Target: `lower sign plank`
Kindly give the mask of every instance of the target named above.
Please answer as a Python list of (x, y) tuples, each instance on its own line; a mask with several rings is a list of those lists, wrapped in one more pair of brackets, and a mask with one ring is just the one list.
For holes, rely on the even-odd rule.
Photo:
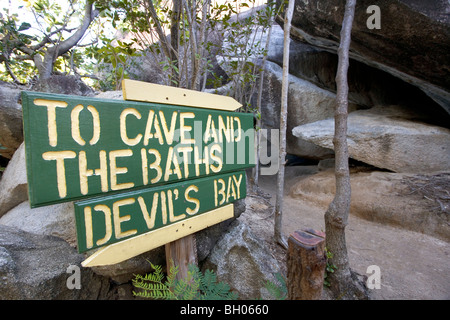
[(77, 229), (78, 249), (79, 253), (120, 241), (146, 233), (180, 221), (188, 220), (203, 213), (246, 197), (246, 179), (244, 170), (231, 173), (202, 178), (129, 192), (81, 201), (75, 203), (75, 213)]
[(157, 230), (148, 232), (138, 236), (116, 243), (110, 245), (97, 251), (82, 262), (82, 267), (88, 267), (101, 266), (119, 263), (126, 260), (148, 251), (152, 250), (169, 242), (174, 241), (193, 233), (231, 218), (234, 216), (234, 208), (233, 204), (229, 204), (184, 221), (177, 222)]

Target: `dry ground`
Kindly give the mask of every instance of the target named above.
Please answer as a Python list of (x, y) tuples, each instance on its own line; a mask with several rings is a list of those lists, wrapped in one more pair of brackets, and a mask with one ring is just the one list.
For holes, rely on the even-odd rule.
[[(351, 215), (346, 230), (347, 244), (351, 268), (362, 275), (366, 275), (367, 268), (371, 265), (379, 265), (381, 272), (381, 289), (371, 289), (371, 299), (450, 299), (450, 246), (448, 242), (428, 235), (370, 221)], [(290, 188), (300, 179), (317, 172), (317, 166), (304, 166), (302, 167), (286, 167), (286, 176), (283, 218), (283, 233), (287, 236), (294, 231), (305, 228), (313, 228), (324, 231), (324, 209), (308, 205), (297, 198), (290, 196)], [(275, 200), (276, 176), (260, 176), (260, 188), (265, 197), (249, 194), (247, 198), (248, 211), (242, 215), (240, 219), (249, 220), (252, 230), (259, 235), (279, 261), (283, 272), (285, 272), (285, 251), (270, 240), (273, 233), (273, 217), (271, 213)]]

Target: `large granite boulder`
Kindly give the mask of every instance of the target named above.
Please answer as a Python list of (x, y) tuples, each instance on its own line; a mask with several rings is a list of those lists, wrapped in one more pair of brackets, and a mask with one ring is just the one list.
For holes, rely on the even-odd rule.
[(48, 206), (31, 209), (28, 200), (18, 205), (9, 211), (2, 217), (0, 219), (0, 225), (5, 225), (18, 228), (24, 231), (36, 234), (56, 236), (75, 246), (76, 242), (76, 236), (74, 210), (73, 202), (57, 204)]
[(230, 285), (231, 289), (239, 294), (239, 299), (248, 299), (271, 298), (265, 286), (268, 281), (275, 281), (274, 274), (280, 271), (280, 267), (268, 248), (264, 247), (259, 238), (252, 233), (248, 225), (238, 219), (232, 223), (228, 232), (219, 240), (204, 264), (203, 269), (211, 269), (216, 272), (219, 280), (225, 282)]
[[(429, 97), (418, 88), (384, 71), (352, 59), (348, 71), (349, 101), (365, 108), (370, 108), (375, 105), (381, 105), (402, 104), (425, 110), (434, 117), (445, 117), (449, 122), (450, 116)], [(290, 40), (289, 74), (308, 81), (321, 88), (336, 93), (336, 83), (335, 79), (337, 70), (338, 58), (336, 53), (294, 39)], [(284, 33), (280, 25), (273, 25), (268, 51), (267, 60), (282, 66), (283, 62)], [(266, 37), (262, 37), (261, 47), (265, 46)]]
[[(57, 237), (37, 235), (23, 231), (13, 227), (0, 225), (0, 279), (0, 300), (22, 299), (43, 300), (106, 299), (111, 299), (110, 285), (108, 279), (94, 274), (90, 268), (81, 268), (82, 255), (78, 254), (74, 248), (70, 247), (68, 243)], [(78, 272), (78, 280), (71, 280), (71, 276), (77, 277), (76, 272)]]
[[(350, 173), (350, 179), (352, 191), (350, 214), (364, 219), (385, 225), (389, 225), (430, 235), (448, 242), (450, 238), (450, 209), (448, 196), (444, 189), (450, 182), (450, 174), (424, 174), (420, 175), (407, 173), (397, 173), (382, 171), (374, 171), (355, 166)], [(293, 185), (290, 191), (291, 196), (301, 201), (300, 206), (311, 206), (320, 208), (324, 213), (334, 197), (335, 191), (335, 177), (333, 169), (320, 172), (298, 180)]]
[[(381, 0), (376, 2), (369, 0), (357, 1), (352, 31), (352, 39), (350, 57), (371, 66), (384, 71), (418, 87), (450, 113), (450, 19), (448, 15), (450, 8), (449, 2), (444, 0), (423, 1), (411, 0)], [(344, 2), (337, 0), (326, 1), (314, 0), (307, 1), (296, 0), (291, 32), (292, 37), (332, 52), (336, 52), (340, 41), (340, 33), (344, 9)], [(380, 28), (368, 29), (367, 21), (374, 11), (367, 13), (367, 8), (372, 5), (377, 5), (380, 9)]]
[[(292, 135), (292, 129), (300, 125), (332, 117), (334, 113), (335, 98), (335, 94), (327, 90), (321, 88), (310, 82), (290, 74), (289, 79), (288, 112), (287, 125), (287, 152), (298, 156), (315, 159), (327, 158), (333, 155), (333, 152), (309, 141), (299, 139)], [(275, 63), (267, 61), (265, 69), (264, 87), (268, 89), (263, 91), (262, 98), (264, 102), (261, 106), (261, 120), (263, 128), (272, 129), (279, 129), (281, 104), (282, 68)], [(357, 110), (357, 105), (350, 103), (349, 110)]]
[(15, 151), (23, 141), (22, 107), (19, 102), (21, 89), (19, 87), (0, 81), (0, 156), (1, 156), (10, 160)]
[(9, 162), (5, 171), (4, 172), (0, 181), (0, 218), (11, 209), (24, 201), (28, 200), (26, 167), (25, 160), (25, 145), (22, 143), (15, 153), (11, 160)]
[[(424, 173), (450, 171), (450, 129), (432, 125), (415, 120), (414, 115), (404, 108), (391, 106), (375, 108), (368, 110), (360, 110), (350, 113), (348, 117), (348, 125), (347, 140), (350, 157), (377, 167), (387, 169), (395, 172)], [(325, 148), (333, 149), (334, 125), (334, 119), (331, 118), (299, 126), (293, 129), (293, 135), (299, 138), (313, 143)]]
[(93, 89), (83, 82), (80, 78), (75, 76), (59, 75), (53, 75), (48, 78), (44, 79), (40, 79), (36, 82), (32, 88), (33, 91), (36, 91), (52, 93), (73, 95), (84, 96), (93, 96), (95, 93)]
[[(290, 42), (289, 88), (288, 107), (287, 152), (301, 157), (316, 159), (322, 159), (333, 156), (332, 150), (296, 137), (292, 135), (292, 129), (297, 126), (333, 117), (334, 111), (336, 84), (335, 79), (338, 59), (336, 53), (299, 41), (294, 38)], [(400, 105), (407, 106), (406, 112), (412, 111), (423, 121), (436, 125), (446, 127), (450, 120), (450, 115), (438, 104), (417, 87), (391, 74), (359, 61), (352, 59), (348, 73), (349, 87), (349, 111), (371, 108), (376, 105)], [(278, 129), (280, 121), (279, 117), (281, 101), (283, 49), (284, 44), (283, 31), (279, 25), (273, 24), (265, 68), (261, 110), (261, 126), (265, 129)], [(261, 30), (254, 30), (252, 36), (261, 39), (260, 48), (266, 48), (267, 32), (261, 36)], [(231, 62), (222, 58), (222, 65), (225, 70), (230, 69), (226, 66)], [(263, 56), (253, 56), (254, 64)], [(251, 105), (257, 105), (256, 94)], [(254, 48), (248, 45), (249, 50)]]

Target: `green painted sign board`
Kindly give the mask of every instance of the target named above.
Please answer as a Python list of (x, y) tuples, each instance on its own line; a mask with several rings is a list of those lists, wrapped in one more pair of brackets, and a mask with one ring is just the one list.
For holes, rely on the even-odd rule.
[(254, 147), (253, 117), (251, 114), (143, 102), (99, 99), (95, 98), (33, 92), (22, 92), (22, 99), (28, 184), (30, 205), (34, 207), (104, 195), (108, 195), (221, 174), (245, 169), (254, 165)]
[(204, 213), (246, 197), (246, 183), (245, 170), (231, 173), (215, 175), (136, 191), (124, 192), (119, 195), (107, 196), (79, 201), (75, 203), (75, 213), (77, 229), (78, 249), (80, 253), (102, 246), (110, 244), (156, 230), (160, 228)]

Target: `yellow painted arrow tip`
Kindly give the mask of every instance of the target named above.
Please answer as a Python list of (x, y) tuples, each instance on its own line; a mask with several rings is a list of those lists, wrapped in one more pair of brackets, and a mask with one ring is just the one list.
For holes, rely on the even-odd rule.
[(232, 97), (186, 89), (167, 86), (145, 82), (127, 79), (123, 79), (122, 84), (123, 98), (126, 100), (148, 102), (202, 108), (227, 111), (234, 111), (243, 106)]

